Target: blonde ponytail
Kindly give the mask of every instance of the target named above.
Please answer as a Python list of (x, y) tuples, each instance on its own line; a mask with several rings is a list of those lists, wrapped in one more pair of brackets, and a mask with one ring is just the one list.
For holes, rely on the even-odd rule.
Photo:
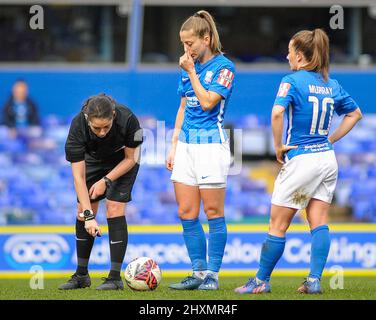
[(193, 30), (194, 34), (200, 38), (202, 38), (206, 35), (209, 35), (210, 39), (210, 47), (211, 51), (215, 54), (222, 53), (222, 48), (219, 36), (215, 22), (213, 18), (210, 13), (204, 10), (200, 10), (190, 17), (183, 23), (180, 31), (184, 31)]

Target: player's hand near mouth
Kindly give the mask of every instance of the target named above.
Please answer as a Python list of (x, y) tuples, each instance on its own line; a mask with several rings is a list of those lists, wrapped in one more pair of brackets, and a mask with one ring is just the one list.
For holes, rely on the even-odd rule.
[(180, 57), (179, 62), (179, 66), (187, 72), (188, 74), (192, 72), (195, 72), (194, 63), (194, 61), (191, 54), (191, 51), (188, 47), (186, 50), (185, 48), (185, 53)]

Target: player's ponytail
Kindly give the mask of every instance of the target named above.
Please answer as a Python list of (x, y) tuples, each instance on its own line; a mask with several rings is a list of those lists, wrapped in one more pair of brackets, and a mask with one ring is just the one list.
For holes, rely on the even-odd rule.
[(181, 28), (181, 31), (193, 30), (194, 34), (200, 38), (202, 38), (206, 35), (209, 35), (210, 39), (210, 47), (211, 51), (215, 54), (222, 53), (222, 48), (219, 36), (215, 22), (213, 18), (210, 13), (204, 10), (202, 10), (197, 12), (192, 16), (187, 19), (183, 24)]
[(85, 115), (86, 119), (90, 121), (90, 120), (94, 118), (105, 119), (113, 119), (114, 117), (115, 105), (115, 101), (109, 96), (103, 93), (96, 95), (88, 98), (84, 104), (82, 110)]
[(301, 52), (304, 56), (308, 63), (301, 68), (314, 71), (321, 73), (324, 79), (327, 80), (329, 71), (329, 39), (326, 33), (321, 29), (315, 29), (312, 31), (304, 30), (297, 33), (292, 37), (294, 47), (297, 52)]

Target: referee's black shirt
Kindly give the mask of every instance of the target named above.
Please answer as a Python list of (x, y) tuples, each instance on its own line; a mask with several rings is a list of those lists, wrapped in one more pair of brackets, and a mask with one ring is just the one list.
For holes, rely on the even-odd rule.
[(77, 162), (85, 160), (85, 154), (89, 155), (94, 159), (107, 161), (108, 160), (124, 158), (124, 147), (135, 148), (142, 143), (142, 130), (136, 117), (129, 108), (116, 103), (115, 110), (115, 117), (111, 128), (107, 135), (103, 138), (98, 137), (92, 132), (82, 111), (73, 118), (65, 146), (66, 160), (70, 162)]

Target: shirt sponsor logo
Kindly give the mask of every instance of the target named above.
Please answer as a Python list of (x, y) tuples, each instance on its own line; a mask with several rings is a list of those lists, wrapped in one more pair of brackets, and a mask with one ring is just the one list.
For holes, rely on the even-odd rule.
[(191, 91), (187, 91), (185, 97), (186, 95), (187, 106), (190, 107), (199, 107), (200, 105), (200, 103), (198, 99), (193, 90), (189, 90)]
[(226, 88), (230, 88), (231, 85), (234, 77), (234, 73), (227, 69), (222, 69), (219, 76), (217, 80), (217, 84), (218, 83), (226, 87)]

